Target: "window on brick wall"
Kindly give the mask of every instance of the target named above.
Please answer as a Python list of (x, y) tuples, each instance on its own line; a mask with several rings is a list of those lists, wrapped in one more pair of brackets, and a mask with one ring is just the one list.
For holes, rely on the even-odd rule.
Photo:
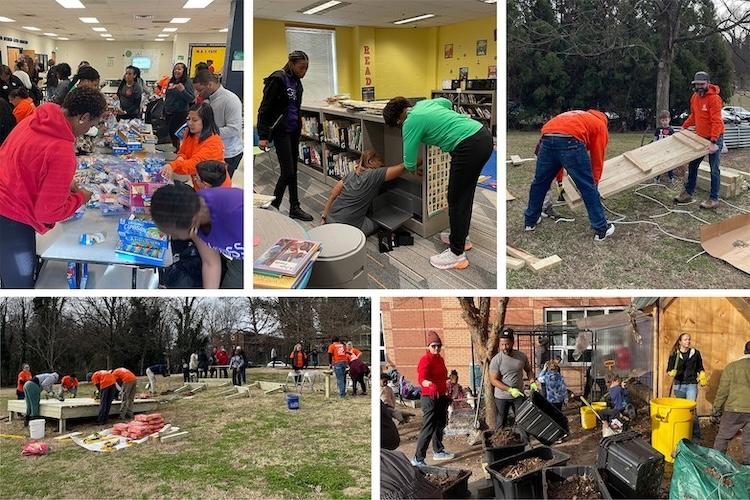
[(559, 357), (564, 363), (576, 366), (582, 366), (591, 361), (592, 346), (588, 345), (586, 350), (581, 357), (577, 360), (573, 358), (573, 353), (575, 348), (577, 333), (567, 331), (574, 320), (622, 311), (622, 307), (600, 307), (596, 308), (545, 308), (544, 313), (545, 322), (552, 331), (559, 331), (553, 335), (551, 349), (553, 357)]

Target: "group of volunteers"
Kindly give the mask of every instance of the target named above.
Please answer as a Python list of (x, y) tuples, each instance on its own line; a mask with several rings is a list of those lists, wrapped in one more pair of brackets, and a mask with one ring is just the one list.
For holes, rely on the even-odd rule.
[[(91, 199), (92, 193), (73, 182), (77, 164), (75, 146), (79, 137), (98, 134), (97, 126), (113, 112), (120, 119), (141, 118), (141, 96), (146, 88), (138, 68), (129, 65), (118, 88), (118, 108), (110, 107), (100, 89), (100, 74), (84, 60), (71, 80), (71, 68), (67, 63), (55, 64), (50, 74), (58, 76), (53, 84), (48, 82), (48, 101), (36, 107), (18, 84), (19, 79), (0, 70), (0, 113), (6, 96), (17, 106), (11, 111), (20, 118), (0, 144), (0, 231), (7, 236), (0, 241), (0, 287), (5, 288), (34, 288), (39, 266), (35, 235), (47, 233), (59, 222), (66, 220)], [(222, 86), (216, 74), (202, 68), (192, 80), (184, 63), (176, 63), (163, 92), (165, 114), (177, 156), (164, 167), (162, 175), (177, 182), (158, 189), (152, 197), (151, 215), (160, 230), (172, 237), (172, 252), (178, 262), (180, 253), (194, 245), (200, 257), (201, 269), (199, 280), (204, 288), (242, 288), (242, 267), (244, 256), (243, 220), (243, 190), (231, 187), (231, 179), (243, 156), (242, 128), (242, 104), (238, 96)], [(185, 129), (184, 136), (177, 136), (179, 129)], [(176, 174), (186, 179), (172, 179)]]
[[(524, 216), (524, 231), (534, 231), (544, 216), (555, 221), (558, 217), (553, 208), (555, 180), (562, 181), (563, 169), (574, 181), (586, 208), (591, 226), (595, 232), (594, 241), (601, 242), (615, 232), (615, 225), (607, 220), (597, 187), (603, 173), (605, 153), (608, 142), (608, 117), (599, 110), (571, 110), (554, 117), (541, 128), (541, 135), (536, 152), (537, 157), (534, 177), (529, 190), (529, 200)], [(722, 115), (723, 103), (718, 86), (711, 83), (708, 72), (700, 71), (695, 73), (692, 83), (693, 93), (690, 99), (690, 113), (682, 125), (685, 130), (693, 126), (696, 134), (710, 141), (707, 152), (710, 166), (710, 197), (699, 204), (702, 209), (717, 209), (720, 186), (720, 157), (723, 146), (724, 125)], [(678, 205), (692, 202), (697, 183), (698, 169), (704, 157), (689, 162), (683, 191), (673, 199)], [(670, 125), (670, 111), (660, 111), (654, 140), (662, 139), (674, 132)], [(670, 182), (675, 178), (675, 172), (668, 172)]]
[[(499, 350), (489, 363), (489, 376), (494, 392), (494, 402), (497, 417), (495, 430), (511, 426), (509, 409), (517, 416), (520, 405), (526, 400), (525, 379), (530, 391), (537, 391), (560, 411), (568, 402), (570, 393), (560, 369), (560, 359), (551, 356), (537, 361), (541, 370), (537, 373), (525, 353), (514, 348), (514, 329), (506, 327), (499, 333)], [(419, 361), (417, 371), (421, 393), (422, 425), (412, 462), (412, 466), (424, 466), (428, 447), (431, 441), (434, 461), (449, 460), (455, 456), (445, 449), (443, 443), (444, 432), (449, 420), (449, 408), (463, 397), (463, 390), (456, 390), (457, 376), (449, 375), (442, 353), (442, 340), (436, 332), (430, 330), (426, 335), (428, 350)], [(725, 453), (729, 442), (741, 432), (742, 436), (743, 458), (741, 463), (750, 464), (750, 341), (747, 341), (742, 358), (728, 364), (722, 373), (714, 399), (712, 421), (720, 423), (713, 448)], [(668, 358), (666, 372), (673, 379), (672, 389), (674, 397), (697, 401), (699, 387), (706, 387), (708, 379), (700, 351), (691, 345), (691, 335), (682, 332), (677, 338)], [(631, 402), (626, 380), (614, 373), (607, 378), (608, 388), (603, 398), (608, 408), (598, 411), (603, 421), (602, 433), (606, 436), (626, 430), (636, 417), (635, 408)], [(401, 442), (393, 419), (403, 422), (392, 391), (388, 386), (389, 375), (383, 373), (381, 377), (381, 406), (384, 448), (395, 450)], [(696, 414), (692, 434), (694, 441), (701, 438), (700, 425)]]
[[(343, 223), (359, 228), (368, 236), (378, 228), (367, 216), (368, 209), (383, 184), (398, 177), (406, 172), (415, 173), (422, 162), (418, 154), (422, 144), (437, 146), (452, 156), (447, 197), (450, 231), (441, 235), (442, 242), (450, 246), (445, 251), (430, 258), (430, 264), (439, 269), (465, 269), (469, 264), (465, 251), (471, 248), (469, 233), (476, 185), (482, 169), (490, 157), (494, 146), (492, 132), (481, 123), (453, 110), (451, 101), (444, 98), (422, 100), (415, 104), (400, 95), (390, 100), (383, 110), (384, 123), (389, 127), (401, 128), (403, 140), (403, 162), (395, 166), (385, 167), (374, 151), (364, 152), (357, 168), (343, 177), (332, 189), (321, 216), (321, 223)], [(304, 51), (295, 50), (289, 54), (286, 65), (264, 79), (263, 97), (258, 111), (257, 124), (260, 148), (266, 150), (273, 141), (279, 164), (279, 175), (271, 205), (276, 210), (280, 209), (285, 192), (289, 192), (289, 217), (310, 222), (315, 218), (302, 209), (297, 186), (297, 167), (302, 126), (301, 111), (303, 92), (302, 80), (308, 71), (309, 57)]]

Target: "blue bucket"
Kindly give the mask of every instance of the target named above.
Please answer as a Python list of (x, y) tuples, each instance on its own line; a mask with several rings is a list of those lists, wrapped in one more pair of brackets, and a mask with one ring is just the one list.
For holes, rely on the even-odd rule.
[(300, 396), (297, 394), (287, 394), (287, 405), (289, 410), (299, 410), (300, 408)]

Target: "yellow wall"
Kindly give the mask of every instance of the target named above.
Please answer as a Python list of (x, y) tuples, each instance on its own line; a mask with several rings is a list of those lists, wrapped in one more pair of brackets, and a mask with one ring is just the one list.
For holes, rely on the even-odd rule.
[[(495, 18), (483, 18), (439, 27), (437, 53), (437, 79), (434, 85), (439, 89), (444, 79), (457, 79), (459, 67), (469, 67), (469, 79), (481, 79), (488, 78), (488, 66), (492, 65), (497, 66), (497, 45), (494, 39), (493, 32), (496, 28)], [(487, 56), (476, 56), (476, 42), (481, 39), (487, 39)], [(453, 59), (444, 59), (444, 45), (453, 43)]]
[[(362, 46), (367, 43), (372, 49), (372, 76), (377, 99), (385, 99), (399, 95), (410, 97), (424, 96), (429, 97), (433, 89), (440, 88), (443, 80), (457, 78), (459, 66), (469, 66), (469, 79), (487, 78), (488, 65), (497, 65), (497, 50), (493, 35), (496, 24), (493, 17), (432, 28), (414, 28), (410, 29), (355, 27), (336, 27), (337, 76), (339, 93), (349, 93), (355, 99), (361, 99), (361, 88), (364, 84)], [(261, 19), (254, 19), (253, 124), (257, 118), (257, 110), (262, 96), (263, 78), (285, 65), (287, 53), (284, 21)], [(475, 56), (477, 39), (487, 39), (487, 56)], [(453, 43), (453, 59), (444, 59), (444, 44)]]

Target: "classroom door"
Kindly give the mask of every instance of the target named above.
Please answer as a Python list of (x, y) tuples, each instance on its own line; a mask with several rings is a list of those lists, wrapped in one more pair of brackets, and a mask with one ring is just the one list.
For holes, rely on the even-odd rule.
[(21, 49), (16, 47), (12, 47), (8, 46), (7, 49), (8, 60), (7, 65), (11, 68), (11, 72), (15, 70), (15, 65), (16, 61), (20, 58), (21, 54)]

